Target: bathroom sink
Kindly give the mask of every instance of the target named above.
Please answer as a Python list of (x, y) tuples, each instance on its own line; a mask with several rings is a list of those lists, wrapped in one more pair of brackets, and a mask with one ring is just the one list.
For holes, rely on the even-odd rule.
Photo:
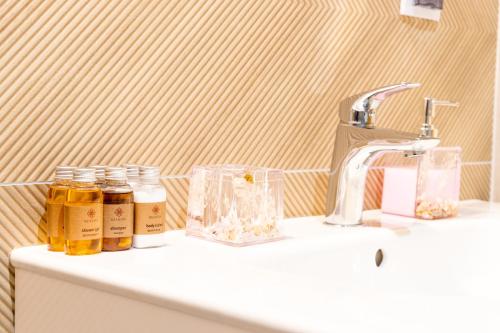
[(149, 331), (196, 332), (374, 332), (496, 332), (500, 331), (500, 286), (500, 244), (497, 239), (500, 234), (500, 205), (477, 201), (462, 202), (460, 216), (453, 219), (425, 222), (407, 218), (383, 215), (376, 211), (366, 212), (364, 218), (369, 227), (339, 227), (323, 224), (324, 217), (310, 217), (287, 220), (284, 224), (285, 240), (241, 248), (231, 247), (185, 236), (182, 231), (169, 232), (167, 247), (78, 257), (48, 252), (44, 245), (15, 249), (10, 258), (16, 270), (16, 332), (31, 332), (45, 328), (55, 332), (64, 332), (70, 324), (73, 332), (101, 331), (120, 332)]

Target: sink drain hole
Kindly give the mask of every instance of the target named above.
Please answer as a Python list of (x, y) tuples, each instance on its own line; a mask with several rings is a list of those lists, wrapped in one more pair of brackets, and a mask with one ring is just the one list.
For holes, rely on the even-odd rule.
[(384, 255), (382, 250), (380, 249), (379, 248), (376, 252), (375, 257), (375, 263), (377, 267), (380, 267), (384, 259)]

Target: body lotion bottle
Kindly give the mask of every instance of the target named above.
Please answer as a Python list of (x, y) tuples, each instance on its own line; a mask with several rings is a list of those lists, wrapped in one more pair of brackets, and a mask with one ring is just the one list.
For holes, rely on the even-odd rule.
[(166, 198), (166, 191), (164, 187), (160, 182), (160, 174), (159, 167), (153, 166), (141, 166), (139, 169), (139, 183), (134, 186), (134, 212), (135, 220), (133, 242), (134, 248), (143, 248), (161, 246), (165, 245), (165, 220)]

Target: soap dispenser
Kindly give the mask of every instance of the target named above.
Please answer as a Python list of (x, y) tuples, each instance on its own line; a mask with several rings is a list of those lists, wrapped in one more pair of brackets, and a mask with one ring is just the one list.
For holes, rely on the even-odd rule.
[[(415, 217), (429, 220), (457, 216), (458, 208), (460, 189), (461, 147), (436, 147), (414, 158), (412, 163), (405, 161), (404, 166), (394, 166), (386, 167), (384, 171), (384, 184), (382, 198), (382, 212), (387, 213)], [(439, 132), (432, 122), (436, 114), (436, 106), (445, 106), (456, 107), (460, 104), (455, 102), (430, 98), (425, 98), (424, 108), (425, 114), (424, 122), (421, 128), (421, 138), (439, 138)]]
[[(416, 208), (415, 213), (416, 217), (429, 220), (450, 217), (458, 215), (458, 209), (460, 190), (461, 147), (437, 147), (425, 154), (419, 159), (418, 170)], [(432, 123), (432, 119), (435, 115), (435, 106), (442, 106), (459, 107), (458, 103), (445, 100), (436, 100), (432, 98), (425, 98), (425, 122), (421, 129), (421, 136), (427, 136), (438, 137), (438, 131)]]

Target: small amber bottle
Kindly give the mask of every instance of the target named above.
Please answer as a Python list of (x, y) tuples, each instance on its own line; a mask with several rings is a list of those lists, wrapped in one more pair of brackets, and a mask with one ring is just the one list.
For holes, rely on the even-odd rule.
[(64, 206), (64, 223), (65, 245), (65, 253), (69, 255), (80, 255), (93, 254), (101, 252), (102, 246), (103, 224), (103, 195), (101, 190), (96, 184), (95, 169), (78, 168), (74, 170), (73, 180), (67, 194)]
[(90, 166), (90, 168), (95, 170), (96, 180), (96, 185), (100, 188), (102, 188), (104, 186), (105, 182), (105, 171), (107, 167), (102, 165), (92, 165), (94, 166)]
[(47, 198), (47, 222), (48, 228), (47, 232), (48, 236), (48, 249), (52, 251), (64, 251), (64, 204), (68, 190), (72, 180), (74, 167), (64, 166), (57, 166), (55, 172), (55, 178), (53, 183), (49, 187)]
[(110, 167), (106, 169), (105, 179), (105, 183), (102, 188), (104, 200), (104, 217), (103, 248), (104, 251), (117, 251), (130, 249), (132, 245), (132, 238), (134, 227), (134, 217), (133, 190), (127, 183), (126, 169), (118, 167)]

